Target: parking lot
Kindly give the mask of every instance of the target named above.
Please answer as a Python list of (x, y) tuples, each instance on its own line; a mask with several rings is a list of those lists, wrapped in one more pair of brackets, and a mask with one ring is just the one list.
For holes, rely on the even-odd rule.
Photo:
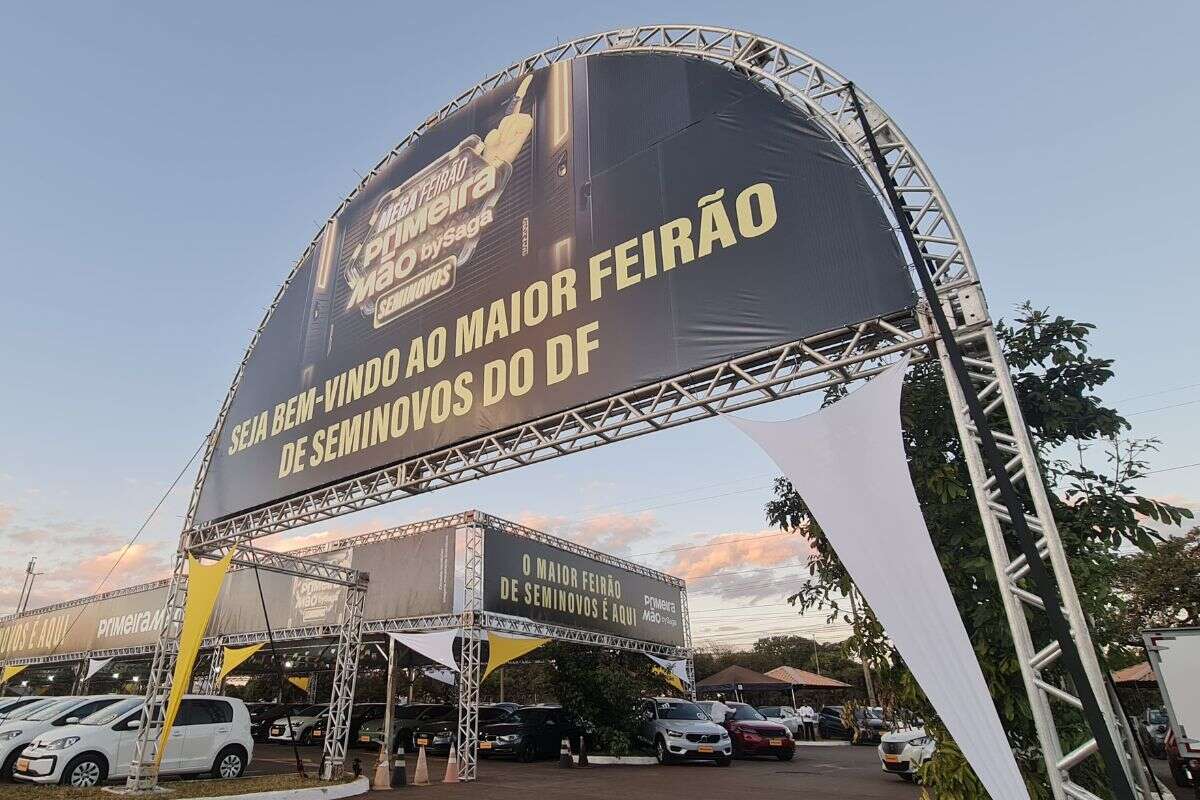
[[(775, 796), (782, 792), (801, 792), (811, 797), (905, 800), (919, 797), (920, 789), (880, 770), (875, 747), (826, 746), (800, 747), (791, 763), (768, 759), (735, 761), (732, 767), (724, 770), (707, 763), (689, 763), (667, 766), (595, 766), (584, 769), (561, 770), (553, 760), (526, 764), (490, 759), (479, 762), (477, 786), (441, 784), (447, 762), (444, 758), (427, 759), (433, 786), (419, 789), (452, 800), (480, 797), (526, 800), (530, 797), (608, 800), (615, 796), (701, 796), (714, 800), (744, 800), (749, 795)], [(295, 768), (291, 747), (271, 744), (258, 744), (248, 774), (288, 772)], [(365, 774), (373, 774), (376, 750), (351, 750), (349, 760), (360, 759)], [(320, 748), (308, 747), (299, 750), (309, 768), (316, 771)], [(410, 782), (416, 767), (416, 756), (407, 756), (407, 771)]]

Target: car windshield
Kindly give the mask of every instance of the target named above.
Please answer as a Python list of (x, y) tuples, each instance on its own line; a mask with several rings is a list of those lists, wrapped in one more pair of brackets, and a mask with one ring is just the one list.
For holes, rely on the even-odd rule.
[(490, 723), (504, 720), (510, 715), (506, 708), (481, 708), (478, 713), (480, 723)]
[(32, 712), (22, 717), (22, 719), (33, 721), (48, 721), (65, 712), (74, 706), (78, 705), (78, 701), (74, 699), (67, 699), (40, 705)]
[(546, 718), (546, 712), (544, 709), (530, 708), (526, 708), (514, 714), (512, 719), (507, 721), (522, 722), (535, 725), (542, 723)]
[(676, 720), (704, 720), (708, 718), (706, 713), (697, 706), (689, 702), (657, 702), (658, 715), (659, 719)]
[(127, 713), (141, 706), (143, 701), (139, 698), (127, 698), (97, 711), (90, 715), (80, 720), (80, 724), (89, 725), (107, 725)]
[(765, 717), (781, 717), (782, 715), (780, 707), (761, 707), (758, 709)]
[(765, 719), (762, 714), (752, 707), (743, 705), (733, 706), (735, 720), (748, 721), (764, 721)]
[(32, 714), (36, 714), (42, 710), (51, 706), (56, 706), (63, 702), (59, 699), (50, 699), (36, 702), (20, 708), (9, 715), (7, 719), (12, 720), (21, 720), (30, 719)]
[(1168, 718), (1164, 709), (1154, 709), (1148, 711), (1149, 724), (1156, 725), (1163, 725), (1168, 724)]
[(309, 716), (318, 716), (324, 713), (326, 709), (326, 706), (320, 705), (311, 705), (301, 708), (300, 710), (292, 712), (292, 716), (302, 717)]

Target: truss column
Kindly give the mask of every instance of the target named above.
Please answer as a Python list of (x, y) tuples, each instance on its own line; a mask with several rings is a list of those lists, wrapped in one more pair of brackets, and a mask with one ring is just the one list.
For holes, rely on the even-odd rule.
[(681, 623), (683, 627), (684, 643), (686, 653), (687, 693), (692, 700), (696, 700), (696, 686), (694, 660), (694, 654), (687, 589), (681, 586)]
[(322, 779), (331, 780), (340, 777), (344, 770), (350, 732), (350, 723), (356, 686), (358, 665), (362, 646), (362, 627), (367, 584), (363, 583), (357, 586), (347, 588), (342, 624), (336, 653), (326, 737), (323, 747), (323, 764)]
[[(1047, 769), (1050, 786), (1055, 800), (1094, 798), (1093, 794), (1074, 781), (1069, 773), (1075, 764), (1064, 767), (1062, 741), (1056, 720), (1055, 703), (1063, 703), (1062, 697), (1047, 688), (1062, 690), (1043, 678), (1042, 671), (1057, 661), (1057, 645), (1052, 638), (1039, 648), (1033, 640), (1026, 612), (1041, 610), (1027, 599), (1032, 596), (1017, 585), (1024, 575), (1022, 556), (1012, 557), (1003, 528), (1007, 513), (993, 488), (966, 403), (952, 372), (944, 346), (939, 341), (937, 349), (974, 492), (997, 577), (998, 584)], [(999, 399), (993, 432), (1011, 456), (1009, 471), (1013, 483), (1025, 482), (1033, 499), (1034, 515), (1026, 515), (1029, 527), (1039, 537), (1039, 551), (1046, 557), (1089, 680), (1101, 672), (1042, 481), (1039, 466), (993, 326), (989, 323), (978, 333), (967, 338), (983, 339), (983, 348), (959, 341), (972, 361), (972, 373), (981, 374), (987, 396), (980, 399), (985, 407)], [(1092, 686), (1115, 741), (1120, 741), (1113, 726), (1114, 713), (1102, 681)], [(922, 323), (931, 328), (931, 321), (923, 314)]]
[(222, 639), (218, 638), (215, 642), (210, 655), (209, 668), (204, 678), (202, 678), (198, 688), (198, 694), (214, 694), (219, 693), (220, 673), (223, 666), (224, 650), (224, 644)]
[(188, 585), (186, 571), (186, 550), (182, 545), (176, 554), (174, 569), (168, 588), (159, 635), (146, 684), (146, 693), (142, 708), (138, 733), (126, 785), (128, 790), (151, 790), (157, 785), (158, 769), (155, 762), (157, 743), (164, 723), (164, 706), (169, 695), (178, 651), (178, 641), (182, 626)]
[(477, 774), (479, 690), (481, 681), (483, 563), (484, 531), (482, 525), (477, 522), (466, 529), (464, 568), (464, 587), (459, 678), (459, 708), (457, 732), (458, 754), (458, 777), (460, 781), (475, 781)]
[(86, 695), (86, 675), (90, 664), (91, 652), (83, 653), (81, 661), (76, 671), (71, 690), (71, 695)]

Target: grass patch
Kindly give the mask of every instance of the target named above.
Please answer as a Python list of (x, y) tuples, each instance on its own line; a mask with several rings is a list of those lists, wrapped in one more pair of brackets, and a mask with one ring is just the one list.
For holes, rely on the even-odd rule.
[[(318, 780), (314, 777), (305, 779), (293, 774), (245, 777), (237, 779), (174, 780), (165, 779), (159, 784), (170, 793), (158, 793), (146, 796), (157, 799), (219, 797), (244, 793), (300, 789), (333, 784), (353, 780), (353, 776), (349, 775), (341, 780), (331, 782)], [(116, 800), (121, 797), (97, 788), (89, 789), (77, 789), (63, 786), (20, 783), (0, 784), (0, 800), (108, 800)]]

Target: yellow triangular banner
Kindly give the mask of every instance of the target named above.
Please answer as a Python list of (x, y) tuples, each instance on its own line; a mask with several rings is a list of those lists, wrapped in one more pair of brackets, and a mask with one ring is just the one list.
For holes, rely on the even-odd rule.
[(660, 666), (656, 666), (652, 667), (652, 672), (665, 680), (670, 685), (681, 692), (685, 691), (684, 686), (680, 678), (670, 671)]
[(234, 555), (235, 550), (231, 549), (222, 559), (207, 566), (192, 556), (188, 556), (188, 585), (176, 664), (173, 674), (170, 693), (165, 711), (163, 728), (158, 744), (156, 756), (156, 766), (160, 763), (183, 696), (190, 687), (195, 662), (223, 581)]
[(223, 647), (222, 665), (219, 673), (218, 684), (231, 672), (250, 658), (267, 643), (264, 642), (240, 648), (228, 647)]
[(510, 637), (488, 632), (489, 652), (488, 662), (484, 674), (484, 680), (495, 669), (533, 650), (546, 644), (551, 640), (546, 638)]
[(287, 678), (288, 682), (295, 686), (302, 691), (308, 692), (311, 684), (311, 679), (308, 677), (303, 677), (289, 676)]
[(22, 664), (4, 665), (2, 676), (0, 674), (0, 683), (5, 683), (27, 668), (27, 665)]

